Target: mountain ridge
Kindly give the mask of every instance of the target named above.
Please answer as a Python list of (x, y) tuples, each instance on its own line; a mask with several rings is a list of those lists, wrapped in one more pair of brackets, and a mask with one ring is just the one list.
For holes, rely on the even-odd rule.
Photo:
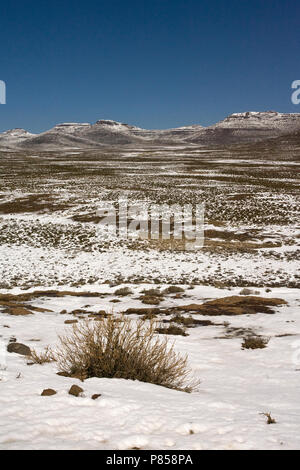
[(257, 141), (277, 137), (282, 135), (300, 131), (300, 113), (281, 113), (274, 111), (257, 112), (253, 111), (231, 114), (215, 124), (205, 127), (197, 124), (162, 130), (156, 129), (150, 130), (108, 119), (101, 119), (93, 123), (61, 123), (46, 131), (39, 134), (33, 134), (23, 129), (16, 128), (0, 133), (0, 149), (39, 149), (43, 150), (77, 148), (99, 148), (109, 145), (146, 145), (150, 144), (157, 145), (187, 144), (216, 145)]

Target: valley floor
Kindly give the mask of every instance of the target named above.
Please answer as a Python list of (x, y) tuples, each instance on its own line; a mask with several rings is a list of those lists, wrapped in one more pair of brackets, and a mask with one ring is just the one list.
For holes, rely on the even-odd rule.
[[(239, 149), (208, 149), (193, 146), (186, 148), (108, 150), (100, 155), (96, 152), (25, 154), (0, 154), (1, 179), (0, 184), (0, 449), (300, 449), (300, 413), (299, 390), (300, 383), (299, 198), (298, 159), (287, 154), (275, 159)], [(177, 352), (187, 354), (193, 376), (201, 382), (197, 390), (190, 394), (150, 384), (118, 379), (94, 378), (82, 381), (57, 375), (57, 364), (31, 365), (29, 358), (7, 351), (7, 345), (16, 341), (39, 351), (57, 344), (59, 334), (72, 331), (72, 322), (88, 318), (93, 322), (100, 310), (117, 317), (129, 309), (154, 308), (174, 310), (178, 307), (241, 294), (283, 299), (287, 304), (275, 306), (273, 313), (207, 316), (195, 311), (179, 314), (191, 320), (184, 330), (185, 335), (168, 335)], [(156, 204), (205, 204), (205, 242), (203, 248), (192, 252), (151, 240), (122, 239), (110, 234), (106, 238), (97, 218), (97, 209), (107, 202), (116, 204), (121, 196), (131, 203)], [(243, 339), (249, 336), (269, 338), (265, 349), (242, 349)], [(158, 305), (143, 303), (142, 292), (146, 289), (158, 289), (164, 293), (157, 301)], [(7, 300), (6, 295), (22, 295), (38, 291), (46, 292), (22, 301), (22, 308), (33, 310), (28, 314), (20, 314), (18, 298)], [(155, 318), (164, 326), (172, 325), (175, 317), (158, 310)], [(73, 383), (84, 388), (83, 396), (75, 397), (67, 393)], [(40, 394), (48, 387), (58, 392), (49, 398)], [(121, 296), (117, 292), (122, 286), (131, 289), (127, 295)], [(277, 423), (268, 424), (264, 413), (270, 413)], [(164, 292), (171, 285), (179, 286), (177, 293)], [(131, 313), (130, 317), (134, 322), (141, 315)], [(102, 394), (96, 401), (91, 399), (92, 394)], [(195, 320), (210, 320), (201, 324)]]

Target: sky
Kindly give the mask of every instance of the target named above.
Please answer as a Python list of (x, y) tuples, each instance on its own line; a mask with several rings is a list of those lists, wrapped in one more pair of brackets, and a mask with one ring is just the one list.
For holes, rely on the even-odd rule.
[(300, 106), (291, 103), (291, 85), (294, 80), (300, 80), (300, 2), (293, 0), (152, 0), (145, 1), (125, 0), (20, 1), (0, 3), (0, 79), (6, 82), (6, 104), (0, 104), (0, 132), (17, 126), (33, 132), (42, 132), (61, 122), (94, 122), (100, 119), (112, 119), (146, 128), (167, 128), (193, 124), (210, 125), (223, 119), (233, 112), (274, 110), (282, 112), (300, 112)]

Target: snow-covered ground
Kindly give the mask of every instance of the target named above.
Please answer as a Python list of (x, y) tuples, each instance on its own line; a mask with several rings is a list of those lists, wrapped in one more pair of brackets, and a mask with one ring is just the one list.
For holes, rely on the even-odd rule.
[[(50, 310), (36, 311), (31, 315), (10, 315), (4, 300), (0, 306), (0, 449), (300, 449), (300, 391), (299, 195), (297, 185), (297, 159), (279, 152), (266, 157), (260, 152), (204, 148), (184, 147), (113, 149), (101, 152), (47, 152), (36, 155), (6, 154), (0, 160), (0, 294), (22, 294), (38, 290), (72, 291), (83, 295), (39, 296), (29, 301), (29, 305)], [(102, 311), (116, 315), (130, 308), (147, 308), (140, 298), (143, 289), (156, 288), (163, 290), (170, 284), (178, 284), (185, 292), (178, 295), (165, 294), (158, 307), (172, 308), (186, 304), (200, 304), (208, 300), (240, 294), (246, 286), (261, 297), (283, 298), (288, 304), (276, 307), (273, 315), (260, 313), (251, 315), (207, 317), (192, 312), (192, 318), (210, 320), (212, 324), (187, 328), (187, 336), (169, 336), (177, 351), (187, 355), (193, 376), (201, 381), (198, 390), (189, 394), (149, 384), (117, 379), (93, 378), (85, 381), (57, 376), (57, 364), (29, 365), (25, 357), (7, 351), (8, 342), (16, 341), (39, 351), (56, 344), (60, 333), (71, 330), (72, 325), (64, 323)], [(181, 251), (143, 240), (121, 240), (115, 235), (104, 238), (101, 226), (95, 222), (96, 211), (108, 202), (116, 203), (125, 196), (130, 203), (157, 204), (197, 204), (205, 201), (205, 246), (198, 251)], [(251, 350), (240, 348), (248, 333), (270, 338), (266, 348)], [(67, 393), (73, 383), (84, 388), (84, 395), (76, 398)], [(133, 293), (121, 298), (114, 291), (126, 284)], [(40, 395), (47, 387), (56, 390), (57, 394), (47, 397)], [(263, 413), (270, 413), (277, 423), (268, 425)], [(244, 115), (231, 118), (225, 126), (244, 119)], [(101, 293), (101, 297), (83, 296), (84, 292)], [(267, 116), (276, 125), (279, 117)], [(102, 394), (96, 401), (90, 397), (95, 394)], [(259, 116), (255, 115), (248, 118), (256, 122)], [(157, 316), (159, 321), (171, 318)]]
[[(268, 293), (260, 291), (262, 296), (284, 298), (289, 305), (276, 308), (275, 315), (258, 314), (248, 316), (208, 317), (219, 326), (204, 326), (188, 329), (188, 336), (171, 336), (175, 341), (177, 351), (188, 354), (193, 375), (201, 380), (198, 391), (189, 394), (149, 384), (117, 379), (88, 379), (83, 383), (78, 380), (58, 376), (55, 363), (42, 365), (27, 365), (28, 359), (13, 353), (5, 353), (6, 346), (12, 336), (18, 341), (38, 350), (57, 343), (57, 335), (72, 328), (63, 321), (70, 316), (59, 314), (63, 309), (69, 311), (89, 305), (89, 311), (104, 309), (111, 311), (114, 288), (103, 286), (98, 291), (108, 294), (103, 299), (82, 297), (43, 298), (30, 303), (36, 306), (47, 308), (53, 312), (14, 317), (0, 312), (0, 330), (2, 350), (2, 369), (0, 373), (0, 449), (171, 449), (300, 449), (300, 407), (299, 396), (300, 374), (300, 321), (299, 317), (300, 295), (291, 289), (277, 288)], [(270, 341), (266, 349), (241, 350), (242, 337), (224, 338), (228, 323), (235, 328), (251, 328), (255, 333), (270, 337)], [(186, 291), (187, 297), (180, 300), (172, 299), (164, 301), (168, 306), (239, 294), (239, 289), (229, 290), (198, 286)], [(113, 307), (115, 314), (125, 310), (130, 306), (141, 306), (140, 302), (126, 297)], [(74, 397), (67, 393), (72, 384), (77, 384), (84, 389), (84, 397)], [(268, 425), (264, 416), (259, 413), (271, 412), (277, 424)], [(40, 396), (47, 387), (57, 391), (56, 395), (48, 397)], [(134, 290), (133, 299), (145, 286), (129, 286)], [(101, 393), (97, 400), (92, 400), (91, 395)], [(208, 318), (197, 315), (199, 319)]]

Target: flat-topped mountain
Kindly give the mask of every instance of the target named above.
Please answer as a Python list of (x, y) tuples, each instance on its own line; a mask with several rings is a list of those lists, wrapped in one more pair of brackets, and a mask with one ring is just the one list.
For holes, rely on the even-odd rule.
[(279, 136), (283, 134), (291, 133), (300, 129), (300, 113), (296, 114), (286, 114), (273, 111), (257, 112), (234, 113), (217, 123), (204, 129), (191, 137), (190, 142), (201, 144), (211, 143), (214, 144), (226, 144), (248, 142), (262, 140)]
[(40, 134), (32, 134), (23, 129), (13, 129), (0, 134), (0, 148), (7, 149), (30, 149), (45, 150), (68, 149), (81, 149), (96, 148), (109, 145), (173, 145), (184, 144), (217, 145), (260, 141), (300, 131), (300, 114), (286, 114), (273, 111), (257, 112), (234, 113), (214, 125), (205, 128), (200, 125), (185, 126), (172, 129), (160, 130), (149, 130), (112, 120), (102, 119), (93, 124), (87, 123), (66, 123), (58, 124), (51, 129)]

